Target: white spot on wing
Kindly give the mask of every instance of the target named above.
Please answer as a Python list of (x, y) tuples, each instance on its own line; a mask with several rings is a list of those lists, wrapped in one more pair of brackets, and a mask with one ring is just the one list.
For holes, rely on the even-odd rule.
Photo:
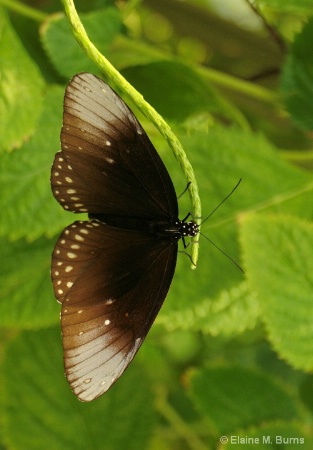
[(107, 300), (106, 301), (106, 305), (108, 305), (112, 304), (117, 300), (115, 299), (109, 299)]

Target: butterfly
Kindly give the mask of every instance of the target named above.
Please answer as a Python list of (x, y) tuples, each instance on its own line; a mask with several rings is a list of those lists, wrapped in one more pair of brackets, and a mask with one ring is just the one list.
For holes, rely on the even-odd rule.
[(73, 392), (82, 401), (91, 401), (106, 392), (123, 373), (134, 357), (143, 342), (161, 307), (169, 289), (175, 270), (179, 239), (188, 236), (196, 236), (199, 230), (195, 221), (179, 220), (177, 197), (170, 177), (162, 161), (147, 135), (132, 112), (120, 97), (98, 77), (88, 73), (79, 73), (72, 78), (65, 90), (63, 122), (61, 133), (61, 150), (55, 156), (51, 172), (51, 184), (53, 195), (65, 210), (75, 213), (88, 213), (89, 220), (78, 220), (64, 229), (55, 246), (52, 257), (51, 274), (55, 296), (62, 305), (61, 321), (65, 374)]

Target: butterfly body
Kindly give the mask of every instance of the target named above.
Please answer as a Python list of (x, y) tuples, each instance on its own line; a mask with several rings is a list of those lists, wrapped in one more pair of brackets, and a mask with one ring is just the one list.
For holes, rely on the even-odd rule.
[(196, 223), (179, 221), (176, 194), (167, 170), (146, 134), (133, 114), (121, 98), (100, 79), (90, 74), (77, 74), (70, 82), (65, 92), (63, 124), (61, 135), (62, 151), (56, 154), (51, 173), (51, 183), (54, 196), (64, 209), (76, 213), (88, 212), (89, 221), (77, 221), (65, 228), (58, 240), (53, 253), (51, 272), (55, 296), (62, 305), (61, 319), (65, 372), (72, 389), (81, 401), (91, 401), (107, 391), (129, 365), (147, 334), (167, 295), (175, 270), (179, 239), (185, 236), (195, 236), (198, 231)]

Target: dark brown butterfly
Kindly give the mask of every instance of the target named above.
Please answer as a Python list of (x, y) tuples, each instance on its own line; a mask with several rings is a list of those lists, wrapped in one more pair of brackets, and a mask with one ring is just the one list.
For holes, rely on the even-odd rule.
[(186, 236), (194, 236), (199, 232), (196, 223), (179, 220), (176, 194), (168, 172), (145, 132), (131, 111), (123, 101), (112, 89), (96, 76), (86, 73), (82, 73), (73, 77), (66, 89), (64, 101), (64, 111), (61, 141), (62, 150), (56, 154), (51, 173), (51, 185), (54, 196), (64, 209), (76, 213), (88, 212), (89, 221), (76, 221), (65, 229), (57, 241), (52, 258), (52, 278), (55, 295), (62, 306), (61, 319), (65, 370), (67, 378), (74, 393), (81, 401), (91, 401), (107, 391), (129, 365), (145, 338), (163, 303), (171, 283), (175, 269), (179, 238)]

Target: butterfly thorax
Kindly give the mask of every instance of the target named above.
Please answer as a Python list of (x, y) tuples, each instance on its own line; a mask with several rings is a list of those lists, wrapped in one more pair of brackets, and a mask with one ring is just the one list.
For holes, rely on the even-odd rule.
[(175, 222), (175, 226), (177, 231), (180, 235), (180, 237), (184, 237), (188, 236), (191, 237), (195, 237), (199, 232), (199, 226), (193, 221), (186, 222), (184, 221), (178, 220)]
[(164, 219), (164, 218), (157, 219), (153, 218), (134, 217), (114, 215), (98, 214), (89, 214), (90, 219), (99, 221), (113, 227), (121, 228), (131, 230), (140, 230), (140, 231), (156, 237), (169, 239), (172, 240), (179, 240), (180, 238), (188, 236), (193, 237), (197, 235), (199, 231), (198, 226), (194, 221), (185, 222), (175, 218)]

